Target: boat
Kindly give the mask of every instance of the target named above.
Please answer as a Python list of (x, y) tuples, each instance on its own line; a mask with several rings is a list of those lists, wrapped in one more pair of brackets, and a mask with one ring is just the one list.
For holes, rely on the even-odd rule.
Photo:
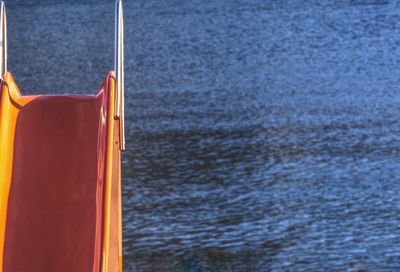
[(5, 3), (1, 1), (0, 38), (0, 189), (0, 272), (28, 272), (58, 271), (81, 272), (98, 271), (109, 272), (122, 271), (121, 171), (121, 151), (125, 149), (124, 124), (124, 82), (123, 13), (122, 0), (117, 0), (115, 6), (115, 70), (108, 73), (96, 94), (66, 95), (22, 95), (11, 73), (7, 71), (7, 36)]

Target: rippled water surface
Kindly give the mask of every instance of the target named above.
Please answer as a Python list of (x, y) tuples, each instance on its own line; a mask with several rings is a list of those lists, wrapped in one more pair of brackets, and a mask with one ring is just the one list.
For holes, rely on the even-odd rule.
[[(127, 150), (123, 155), (124, 266), (126, 271), (354, 271), (400, 271), (400, 13), (400, 4), (395, 1), (332, 1), (328, 3), (316, 1), (271, 1), (253, 0), (185, 1), (125, 0), (127, 121)], [(9, 67), (24, 93), (95, 93), (113, 63), (113, 1), (18, 1), (8, 1), (9, 49)]]

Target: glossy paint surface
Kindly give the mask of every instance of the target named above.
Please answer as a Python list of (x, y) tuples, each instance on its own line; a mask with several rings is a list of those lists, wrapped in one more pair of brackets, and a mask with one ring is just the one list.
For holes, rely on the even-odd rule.
[(104, 89), (96, 96), (38, 96), (27, 104), (19, 109), (15, 130), (11, 185), (9, 194), (4, 247), (4, 271), (95, 271), (96, 262), (98, 267), (100, 252), (102, 213), (102, 202), (104, 175), (105, 122), (101, 122), (105, 117)]
[(38, 96), (26, 96), (22, 97), (10, 74), (5, 75), (5, 81), (9, 83), (1, 86), (0, 131), (0, 270), (3, 266), (3, 262), (4, 242), (9, 192), (10, 188), (14, 154), (14, 145), (15, 127), (19, 109), (37, 97)]
[[(25, 271), (99, 271), (103, 266), (105, 271), (118, 271), (120, 264), (120, 207), (120, 197), (119, 134), (119, 121), (114, 119), (114, 82), (111, 72), (96, 95), (55, 95), (21, 96), (19, 91), (10, 74), (7, 74), (2, 90), (1, 118), (2, 156), (1, 160), (4, 173), (1, 178), (2, 236), (5, 242), (1, 243), (2, 257), (2, 265), (0, 271), (8, 272)], [(101, 259), (108, 260), (109, 244), (116, 245), (112, 250), (114, 267), (108, 270), (106, 266), (101, 264)], [(108, 213), (111, 202), (117, 211), (111, 215), (114, 222), (110, 222)], [(113, 236), (103, 235), (111, 226), (115, 226)], [(114, 192), (110, 191), (111, 186), (115, 187)]]

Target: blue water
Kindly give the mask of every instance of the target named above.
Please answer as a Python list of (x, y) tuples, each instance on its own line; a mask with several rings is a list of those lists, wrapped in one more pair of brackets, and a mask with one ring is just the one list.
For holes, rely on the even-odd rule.
[[(267, 1), (125, 0), (127, 149), (123, 156), (124, 266), (127, 271), (400, 271), (400, 3), (393, 1), (303, 1)], [(9, 44), (9, 67), (24, 93), (95, 92), (113, 63), (113, 2), (96, 1), (17, 1), (8, 3)]]

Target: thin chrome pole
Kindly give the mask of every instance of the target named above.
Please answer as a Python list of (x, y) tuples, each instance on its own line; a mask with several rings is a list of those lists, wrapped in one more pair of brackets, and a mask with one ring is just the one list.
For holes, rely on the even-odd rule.
[(121, 145), (122, 145), (121, 149), (125, 151), (125, 141), (124, 118), (124, 40), (123, 11), (122, 0), (116, 0), (115, 9), (115, 68), (117, 87), (117, 102), (116, 117), (120, 119), (121, 125), (122, 141)]
[(0, 40), (1, 38), (0, 45), (1, 49), (0, 60), (0, 76), (2, 80), (4, 76), (7, 71), (7, 33), (6, 16), (6, 12), (5, 5), (4, 1), (1, 1), (1, 12), (0, 25), (1, 31)]

